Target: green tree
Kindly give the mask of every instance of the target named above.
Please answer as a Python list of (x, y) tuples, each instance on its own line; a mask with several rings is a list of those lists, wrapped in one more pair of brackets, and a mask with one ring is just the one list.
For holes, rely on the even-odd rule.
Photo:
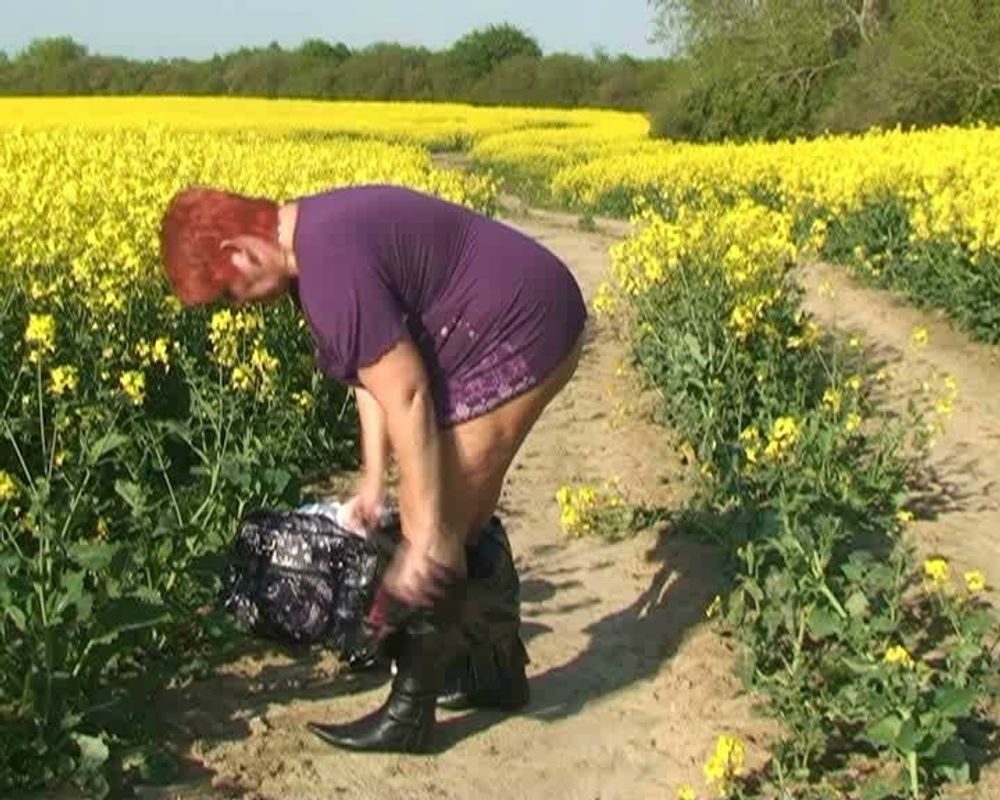
[(538, 58), (528, 55), (518, 55), (504, 60), (466, 91), (473, 103), (497, 105), (538, 104), (538, 82), (541, 63)]
[(339, 64), (350, 58), (352, 51), (347, 45), (341, 42), (333, 44), (321, 39), (311, 38), (302, 42), (296, 53), (304, 59), (329, 63)]
[(501, 63), (515, 56), (541, 57), (542, 52), (536, 40), (521, 30), (509, 24), (505, 23), (475, 30), (459, 39), (452, 46), (449, 52), (452, 67), (462, 72), (472, 82), (482, 79)]
[(88, 55), (87, 48), (68, 37), (34, 39), (14, 60), (15, 72), (13, 77), (14, 91), (42, 94), (84, 94), (89, 92), (85, 75)]
[(396, 43), (378, 43), (355, 53), (339, 67), (336, 80), (336, 93), (338, 97), (381, 100), (418, 99), (428, 99), (431, 95), (431, 84), (427, 69), (429, 51), (422, 48), (407, 47)]
[(680, 84), (666, 89), (658, 106), (657, 129), (664, 134), (677, 135), (683, 130), (697, 138), (716, 138), (722, 134), (739, 138), (761, 136), (767, 138), (810, 132), (820, 111), (830, 103), (843, 77), (851, 73), (859, 49), (879, 39), (889, 18), (888, 0), (652, 0), (659, 10), (659, 38), (674, 36), (691, 67), (679, 74)]
[(908, 125), (963, 122), (1000, 117), (1000, 52), (995, 45), (1000, 39), (1000, 3), (977, 0), (895, 0), (892, 24), (876, 47), (866, 47), (859, 56), (857, 71), (833, 105), (822, 115), (821, 123), (834, 129), (859, 130), (875, 124), (902, 123)]
[(582, 56), (561, 53), (547, 56), (539, 64), (537, 88), (539, 103), (559, 107), (570, 107), (582, 105), (586, 97), (592, 93), (599, 81), (599, 73), (594, 62)]
[(19, 54), (18, 59), (23, 64), (41, 67), (59, 67), (68, 65), (87, 57), (88, 51), (86, 47), (69, 37), (36, 38)]

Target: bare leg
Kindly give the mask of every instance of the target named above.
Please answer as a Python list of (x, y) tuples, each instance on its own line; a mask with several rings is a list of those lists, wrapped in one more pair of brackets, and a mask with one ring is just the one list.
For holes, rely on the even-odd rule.
[(582, 334), (570, 352), (541, 384), (486, 414), (458, 425), (444, 432), (445, 484), (448, 488), (446, 509), (451, 529), (465, 532), (466, 538), (480, 529), (495, 511), (509, 467), (530, 431), (553, 398), (566, 386), (578, 367), (583, 341)]

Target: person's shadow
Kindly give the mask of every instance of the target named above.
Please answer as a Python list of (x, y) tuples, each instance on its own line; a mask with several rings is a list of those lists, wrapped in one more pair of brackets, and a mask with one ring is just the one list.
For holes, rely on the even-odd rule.
[[(721, 550), (671, 524), (661, 530), (656, 543), (646, 554), (646, 560), (661, 564), (650, 584), (629, 605), (596, 621), (584, 630), (591, 637), (585, 649), (565, 663), (530, 678), (531, 702), (517, 714), (547, 721), (562, 719), (578, 713), (588, 704), (657, 673), (665, 662), (675, 654), (689, 631), (706, 620), (706, 611), (716, 594), (725, 594), (726, 580)], [(441, 721), (437, 750), (441, 751), (502, 721), (506, 716), (501, 712), (477, 710), (462, 716)], [(556, 586), (529, 577), (530, 592), (526, 592), (522, 612), (530, 610), (532, 598), (542, 599), (554, 595)], [(525, 621), (523, 635), (526, 640), (544, 627)]]

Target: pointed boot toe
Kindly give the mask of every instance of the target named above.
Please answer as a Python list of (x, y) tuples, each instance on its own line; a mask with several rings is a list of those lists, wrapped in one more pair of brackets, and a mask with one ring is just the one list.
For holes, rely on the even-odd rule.
[(361, 752), (421, 753), (429, 750), (434, 721), (433, 709), (419, 710), (411, 708), (393, 710), (392, 698), (382, 708), (354, 722), (339, 724), (308, 723), (307, 728), (315, 735), (328, 744), (346, 750)]

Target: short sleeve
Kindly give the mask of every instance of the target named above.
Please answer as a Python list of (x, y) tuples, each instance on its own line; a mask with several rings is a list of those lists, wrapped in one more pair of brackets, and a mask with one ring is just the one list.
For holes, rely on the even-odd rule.
[(314, 334), (321, 368), (332, 377), (345, 382), (356, 383), (358, 370), (375, 362), (403, 337), (405, 330), (405, 314), (396, 294), (388, 284), (377, 260), (364, 250), (352, 247), (334, 249), (328, 253), (329, 262), (300, 287), (300, 297)]

